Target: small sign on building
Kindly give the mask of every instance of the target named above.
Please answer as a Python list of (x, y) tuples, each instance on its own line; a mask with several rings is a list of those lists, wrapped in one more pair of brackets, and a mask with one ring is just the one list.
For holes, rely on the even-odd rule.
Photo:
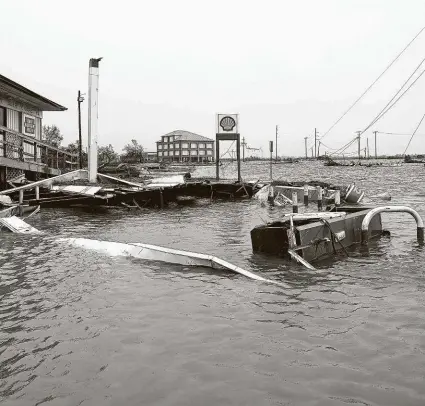
[(35, 136), (35, 117), (26, 114), (22, 114), (22, 130), (23, 134), (31, 136)]
[(239, 119), (238, 114), (217, 114), (217, 120), (216, 133), (219, 134), (239, 134)]

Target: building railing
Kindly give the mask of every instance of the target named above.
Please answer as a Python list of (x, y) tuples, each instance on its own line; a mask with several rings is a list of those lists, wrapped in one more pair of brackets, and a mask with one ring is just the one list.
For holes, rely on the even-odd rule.
[(0, 157), (4, 157), (22, 162), (32, 162), (49, 168), (60, 169), (63, 173), (78, 168), (78, 154), (69, 153), (59, 148), (54, 147), (45, 142), (28, 136), (0, 125)]

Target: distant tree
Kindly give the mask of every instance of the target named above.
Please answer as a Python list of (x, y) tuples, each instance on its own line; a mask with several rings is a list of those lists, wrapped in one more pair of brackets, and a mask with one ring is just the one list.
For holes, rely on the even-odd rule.
[(113, 146), (110, 144), (107, 146), (102, 146), (98, 148), (98, 164), (103, 166), (108, 164), (112, 162), (115, 162), (119, 160), (119, 156), (114, 150)]
[(47, 143), (54, 147), (59, 148), (62, 141), (63, 141), (63, 137), (59, 129), (56, 125), (49, 126), (44, 124), (43, 129), (43, 140)]
[[(75, 142), (68, 144), (68, 146), (62, 148), (65, 150), (65, 151), (70, 153), (79, 155), (79, 140), (77, 140)], [(83, 167), (87, 167), (88, 163), (88, 159), (87, 154), (83, 149), (82, 153)], [(78, 158), (78, 163), (79, 161), (79, 156)]]
[(130, 144), (125, 145), (123, 149), (124, 153), (121, 156), (121, 160), (124, 162), (143, 162), (144, 160), (145, 155), (143, 146), (138, 143), (137, 140), (132, 139)]

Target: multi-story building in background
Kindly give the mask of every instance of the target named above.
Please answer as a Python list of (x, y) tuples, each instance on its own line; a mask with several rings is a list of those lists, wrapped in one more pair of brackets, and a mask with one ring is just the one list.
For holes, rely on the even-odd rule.
[(182, 162), (214, 162), (214, 148), (215, 140), (190, 132), (181, 130), (177, 130), (161, 136), (161, 141), (157, 141), (157, 153), (159, 161)]

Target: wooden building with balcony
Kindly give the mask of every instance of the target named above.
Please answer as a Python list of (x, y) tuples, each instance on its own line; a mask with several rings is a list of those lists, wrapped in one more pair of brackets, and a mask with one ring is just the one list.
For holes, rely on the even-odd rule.
[(4, 188), (9, 181), (23, 175), (29, 180), (36, 180), (60, 174), (77, 168), (77, 156), (66, 152), (59, 148), (54, 147), (42, 141), (42, 125), (43, 111), (66, 111), (66, 108), (28, 89), (0, 74), (0, 188)]
[(181, 162), (214, 162), (214, 148), (215, 140), (190, 132), (181, 130), (176, 130), (162, 136), (161, 135), (161, 140), (156, 142), (157, 146), (158, 161)]

